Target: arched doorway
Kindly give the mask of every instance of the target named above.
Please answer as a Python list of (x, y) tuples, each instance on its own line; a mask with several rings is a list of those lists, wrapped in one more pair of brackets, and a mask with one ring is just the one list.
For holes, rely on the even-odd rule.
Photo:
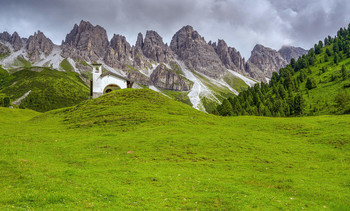
[(107, 85), (104, 90), (103, 93), (104, 94), (108, 93), (115, 90), (121, 89), (118, 85), (112, 84), (108, 85)]

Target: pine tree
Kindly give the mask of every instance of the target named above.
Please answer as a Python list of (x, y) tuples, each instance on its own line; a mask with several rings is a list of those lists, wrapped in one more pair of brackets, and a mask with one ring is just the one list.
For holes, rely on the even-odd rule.
[(296, 116), (302, 115), (304, 114), (305, 104), (304, 99), (301, 93), (299, 93), (295, 96), (294, 101), (294, 115), (298, 115)]
[(348, 76), (347, 71), (344, 64), (343, 66), (342, 64), (342, 67), (341, 72), (343, 81), (347, 79)]
[(340, 59), (338, 53), (335, 52), (334, 55), (334, 59), (333, 60), (335, 64), (339, 64), (338, 63)]
[(296, 62), (294, 58), (292, 58), (290, 62), (291, 67), (294, 68), (295, 68), (295, 64)]
[(317, 86), (316, 82), (314, 78), (307, 78), (306, 85), (305, 85), (307, 89), (311, 90), (312, 89), (317, 87)]
[(9, 107), (10, 105), (10, 98), (6, 96), (5, 98), (4, 96), (3, 103), (4, 108), (5, 107)]
[(350, 59), (350, 46), (349, 42), (346, 42), (345, 46), (344, 47), (344, 53), (348, 59), (349, 57)]
[(224, 99), (222, 104), (218, 106), (218, 109), (217, 109), (220, 115), (225, 116), (231, 116), (233, 115), (232, 106), (230, 102), (228, 101), (230, 100)]
[(326, 53), (324, 56), (324, 62), (328, 62), (329, 60), (328, 55)]
[(278, 93), (279, 95), (282, 99), (286, 97), (286, 92), (282, 84), (279, 84), (278, 89)]
[(335, 53), (339, 53), (339, 47), (337, 42), (335, 42), (333, 46), (333, 52)]

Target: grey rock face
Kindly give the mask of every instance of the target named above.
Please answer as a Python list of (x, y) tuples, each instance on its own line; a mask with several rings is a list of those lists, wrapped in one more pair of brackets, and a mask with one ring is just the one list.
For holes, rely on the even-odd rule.
[(205, 42), (204, 38), (202, 38), (196, 30), (195, 32), (191, 26), (185, 26), (176, 33), (173, 37), (170, 46), (171, 50), (182, 60), (189, 69), (195, 70), (204, 74), (210, 77), (218, 78), (224, 74), (225, 69), (219, 57), (212, 46)]
[(19, 36), (17, 32), (14, 32), (11, 37), (11, 41), (10, 42), (12, 45), (15, 51), (16, 51), (20, 50), (23, 46), (22, 40), (20, 36)]
[(157, 66), (157, 67), (153, 72), (150, 77), (150, 79), (155, 86), (159, 88), (164, 89), (179, 91), (188, 91), (192, 88), (193, 84), (193, 83), (184, 77), (175, 72), (175, 70), (168, 69), (164, 64), (161, 64)]
[(89, 22), (81, 21), (79, 26), (75, 24), (71, 32), (67, 35), (65, 40), (62, 44), (62, 50), (63, 48), (62, 55), (64, 57), (71, 57), (75, 59), (81, 59), (89, 61), (96, 61), (105, 56), (107, 49), (109, 44), (107, 34), (105, 29), (100, 26), (94, 26)]
[(136, 47), (140, 47), (138, 48), (142, 49), (144, 44), (143, 40), (143, 36), (142, 33), (139, 33), (137, 39), (135, 46)]
[(126, 64), (131, 65), (132, 63), (130, 59), (131, 57), (131, 47), (129, 43), (127, 42), (125, 37), (120, 35), (114, 35), (112, 39), (108, 48), (108, 50), (104, 59), (105, 63), (110, 66), (118, 69), (123, 68)]
[(288, 63), (277, 51), (270, 48), (265, 47), (261, 45), (256, 45), (254, 48), (248, 61), (249, 62), (253, 64), (263, 72), (265, 77), (271, 78), (272, 76), (272, 72), (278, 72), (280, 68), (281, 68), (285, 67)]
[(8, 32), (4, 31), (6, 32), (0, 33), (0, 40), (4, 42), (9, 42), (10, 44), (11, 40), (11, 36)]
[(20, 50), (23, 46), (22, 40), (18, 34), (19, 33), (15, 32), (12, 35), (12, 36), (7, 32), (2, 32), (4, 33), (0, 33), (0, 39), (1, 41), (10, 43), (15, 51), (16, 51)]
[(10, 53), (10, 49), (6, 46), (0, 43), (0, 57), (5, 57), (9, 55)]
[(143, 44), (142, 42), (141, 44), (138, 36), (138, 42), (135, 44), (139, 46), (142, 45), (142, 47), (143, 55), (150, 59), (151, 60), (160, 63), (166, 62), (165, 63), (169, 62), (172, 57), (172, 53), (169, 48), (169, 47), (164, 44), (162, 38), (157, 32), (153, 31), (147, 31), (146, 34)]
[(284, 46), (278, 51), (283, 58), (289, 63), (292, 58), (294, 58), (296, 60), (301, 56), (308, 53), (308, 51), (304, 49), (299, 47), (288, 46)]
[(38, 31), (38, 32), (28, 38), (27, 44), (26, 47), (28, 55), (29, 60), (33, 62), (40, 60), (40, 56), (43, 52), (46, 56), (50, 54), (52, 51), (54, 45), (52, 41), (43, 34), (42, 32)]
[(266, 77), (263, 71), (255, 65), (249, 61), (248, 60), (246, 64), (245, 62), (245, 72), (251, 77), (257, 80), (261, 81), (266, 82), (266, 78), (264, 77)]
[(227, 45), (225, 41), (223, 40), (218, 40), (218, 44), (217, 47), (215, 41), (212, 45), (214, 48), (220, 59), (225, 66), (226, 68), (231, 69), (242, 74), (246, 73), (245, 72), (245, 66), (244, 68), (245, 62), (243, 58), (242, 58), (240, 54), (235, 48), (229, 47)]
[(134, 70), (129, 70), (127, 75), (127, 79), (128, 78), (140, 84), (145, 85), (150, 85), (152, 84), (149, 78), (138, 71)]

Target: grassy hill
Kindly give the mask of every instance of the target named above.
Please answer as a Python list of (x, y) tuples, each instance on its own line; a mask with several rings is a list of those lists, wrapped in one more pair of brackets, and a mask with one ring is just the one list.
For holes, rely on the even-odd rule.
[(89, 89), (80, 78), (78, 74), (71, 71), (63, 72), (48, 68), (36, 67), (27, 68), (14, 72), (11, 74), (0, 74), (0, 93), (9, 97), (13, 101), (21, 97), (28, 92), (31, 91), (27, 97), (22, 100), (20, 107), (27, 108), (42, 112), (50, 110), (74, 105), (84, 100), (87, 100), (89, 95)]
[(41, 114), (29, 110), (0, 108), (0, 176), (0, 209), (158, 209), (223, 210), (273, 210), (282, 209), (289, 210), (306, 209), (317, 210), (328, 208), (335, 210), (348, 210), (350, 194), (350, 152), (349, 148), (350, 132), (350, 115), (307, 117), (298, 118), (238, 117), (220, 117), (199, 112), (182, 103), (174, 101), (148, 89), (140, 90), (125, 89), (112, 92), (99, 98), (85, 102), (73, 107), (56, 110)]

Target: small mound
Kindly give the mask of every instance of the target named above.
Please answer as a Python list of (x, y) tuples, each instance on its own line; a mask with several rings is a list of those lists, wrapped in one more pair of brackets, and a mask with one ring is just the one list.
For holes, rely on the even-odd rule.
[(18, 122), (26, 121), (33, 118), (34, 117), (39, 115), (40, 113), (37, 112), (32, 110), (26, 109), (15, 109), (0, 107), (0, 124), (6, 124), (11, 122), (15, 122), (20, 123)]
[(128, 126), (137, 125), (141, 123), (150, 122), (153, 124), (163, 124), (166, 122), (177, 120), (183, 117), (193, 117), (206, 115), (185, 104), (173, 100), (157, 92), (147, 89), (123, 89), (121, 90), (117, 90), (92, 100), (86, 101), (73, 107), (51, 112), (63, 116), (65, 122), (77, 127), (98, 125), (103, 124), (109, 124), (123, 126)]

